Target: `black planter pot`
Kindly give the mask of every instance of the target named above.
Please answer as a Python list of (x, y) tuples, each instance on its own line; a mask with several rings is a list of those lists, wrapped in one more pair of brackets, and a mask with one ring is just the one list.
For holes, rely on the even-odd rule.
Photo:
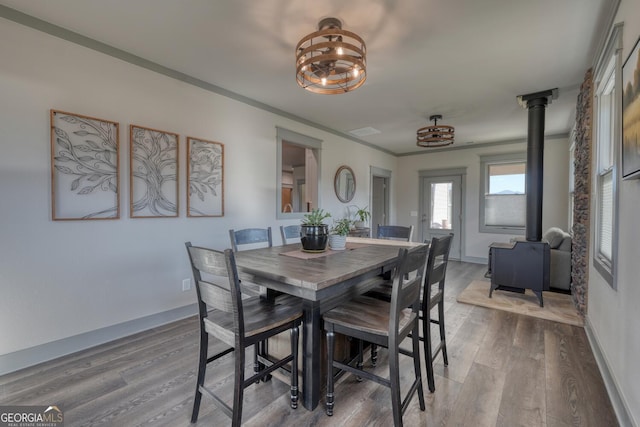
[(321, 225), (301, 225), (301, 240), (302, 246), (305, 251), (321, 252), (326, 250), (329, 232), (328, 227), (325, 223)]

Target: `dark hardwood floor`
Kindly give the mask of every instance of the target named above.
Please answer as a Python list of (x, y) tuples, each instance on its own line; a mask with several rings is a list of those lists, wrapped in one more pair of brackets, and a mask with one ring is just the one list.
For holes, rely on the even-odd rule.
[[(474, 279), (481, 278), (485, 266), (450, 261), (446, 291), (446, 321), (449, 367), (443, 367), (441, 356), (436, 361), (436, 391), (432, 394), (425, 388), (427, 410), (421, 413), (414, 397), (404, 418), (405, 426), (616, 426), (617, 422), (583, 328), (457, 303), (456, 295)], [(0, 404), (39, 405), (58, 404), (63, 408), (66, 426), (188, 426), (194, 392), (198, 347), (198, 327), (196, 318), (192, 317), (49, 362), (0, 377)], [(288, 405), (288, 386), (276, 379), (250, 387), (245, 392), (243, 417), (244, 425), (252, 426), (392, 426), (389, 390), (372, 382), (357, 382), (352, 375), (345, 375), (336, 383), (334, 417), (327, 417), (324, 412), (324, 398), (317, 410), (310, 412), (301, 406), (293, 411)], [(213, 388), (232, 395), (233, 361), (231, 355), (225, 357), (207, 377), (207, 383)], [(198, 426), (228, 426), (231, 421), (204, 396)], [(377, 371), (384, 372), (387, 357), (385, 349), (380, 349)], [(403, 360), (408, 385), (413, 371), (409, 360)]]

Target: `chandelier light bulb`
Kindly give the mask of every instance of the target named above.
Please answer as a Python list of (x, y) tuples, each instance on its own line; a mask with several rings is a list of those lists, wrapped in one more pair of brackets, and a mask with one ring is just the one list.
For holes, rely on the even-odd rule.
[(337, 54), (339, 55), (343, 55), (344, 52), (342, 47), (338, 47), (336, 51)]
[(352, 73), (354, 78), (357, 78), (359, 75), (359, 71), (357, 67), (354, 67), (353, 71)]
[(326, 86), (327, 81), (326, 77), (322, 77), (321, 80), (322, 85), (325, 86)]

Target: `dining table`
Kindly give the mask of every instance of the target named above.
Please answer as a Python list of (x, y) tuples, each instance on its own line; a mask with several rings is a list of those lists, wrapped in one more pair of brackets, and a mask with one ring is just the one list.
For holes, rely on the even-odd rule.
[(319, 402), (322, 389), (322, 314), (348, 300), (364, 293), (385, 281), (383, 276), (394, 268), (400, 247), (421, 245), (417, 243), (354, 237), (348, 237), (345, 250), (337, 251), (329, 249), (319, 253), (303, 251), (301, 244), (293, 244), (241, 251), (236, 253), (236, 262), (240, 278), (265, 287), (269, 291), (275, 291), (300, 298), (303, 307), (302, 362), (302, 404), (309, 410), (315, 409)]

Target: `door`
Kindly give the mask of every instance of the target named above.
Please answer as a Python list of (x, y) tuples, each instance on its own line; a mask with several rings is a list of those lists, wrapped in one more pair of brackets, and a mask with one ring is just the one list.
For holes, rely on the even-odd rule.
[(462, 175), (452, 175), (450, 176), (433, 176), (423, 177), (421, 185), (423, 193), (423, 203), (421, 215), (421, 241), (429, 241), (434, 237), (439, 237), (450, 233), (454, 233), (450, 254), (450, 259), (461, 260), (461, 253), (462, 229), (461, 225), (462, 185)]
[(386, 225), (388, 220), (388, 178), (383, 176), (374, 176), (372, 178), (372, 194), (371, 211), (370, 230), (371, 236), (375, 236), (377, 232), (377, 224)]

